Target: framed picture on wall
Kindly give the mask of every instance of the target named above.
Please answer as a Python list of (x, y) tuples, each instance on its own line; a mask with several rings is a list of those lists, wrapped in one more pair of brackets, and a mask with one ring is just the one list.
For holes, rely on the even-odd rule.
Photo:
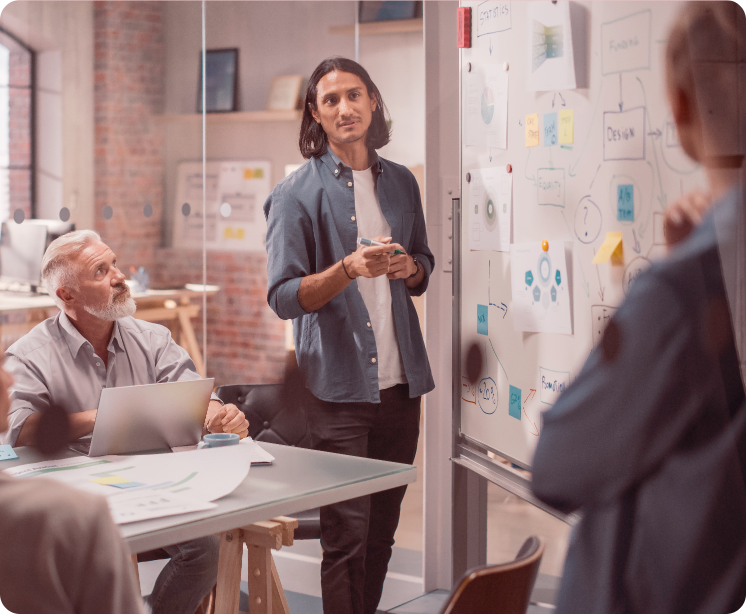
[(360, 0), (358, 4), (359, 16), (359, 22), (364, 23), (421, 18), (423, 13), (422, 8), (422, 1), (390, 0), (376, 1)]
[[(232, 112), (237, 111), (237, 72), (238, 52), (237, 48), (206, 50), (206, 79), (205, 104), (206, 112)], [(202, 113), (202, 58), (200, 54), (197, 112)]]
[(298, 108), (300, 100), (300, 94), (303, 78), (301, 75), (274, 76), (270, 86), (269, 94), (267, 99), (266, 110), (294, 110)]

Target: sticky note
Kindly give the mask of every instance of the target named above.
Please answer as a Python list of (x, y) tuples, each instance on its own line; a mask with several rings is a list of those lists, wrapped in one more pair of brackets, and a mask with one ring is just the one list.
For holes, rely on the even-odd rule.
[(572, 110), (560, 110), (558, 115), (559, 117), (559, 144), (572, 144), (574, 139), (573, 122), (574, 122)]
[(525, 141), (526, 147), (539, 146), (539, 124), (538, 113), (529, 115), (526, 115), (525, 136)]
[(11, 445), (0, 445), (0, 461), (5, 460), (10, 460), (19, 458), (15, 453)]
[(127, 481), (122, 483), (108, 484), (111, 486), (121, 489), (125, 489), (137, 487), (146, 485), (143, 483), (135, 482), (131, 481)]
[(117, 476), (105, 476), (107, 477), (94, 478), (90, 481), (104, 485), (111, 485), (131, 482), (131, 480)]
[(515, 387), (511, 385), (509, 388), (509, 415), (519, 420), (521, 419), (521, 389)]
[(622, 232), (607, 232), (605, 239), (592, 261), (593, 264), (599, 264), (609, 262), (613, 264), (624, 264), (623, 255)]
[(488, 307), (484, 305), (477, 305), (477, 330), (478, 334), (488, 335)]
[(634, 221), (634, 186), (630, 184), (619, 184), (617, 187), (617, 221)]
[(544, 114), (544, 146), (547, 147), (559, 144), (558, 143), (558, 136), (557, 113), (552, 113)]

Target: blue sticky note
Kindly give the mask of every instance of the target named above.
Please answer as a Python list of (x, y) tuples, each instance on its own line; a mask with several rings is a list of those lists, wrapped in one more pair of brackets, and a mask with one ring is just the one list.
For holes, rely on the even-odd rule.
[(10, 460), (19, 458), (15, 453), (11, 445), (0, 445), (0, 461), (5, 460)]
[(634, 186), (629, 184), (621, 184), (617, 186), (617, 217), (618, 221), (634, 221)]
[(558, 127), (557, 112), (544, 114), (544, 146), (546, 147), (558, 144)]
[(511, 385), (509, 388), (509, 414), (510, 416), (520, 420), (521, 418), (521, 389), (515, 387)]
[(483, 305), (477, 305), (477, 330), (478, 334), (488, 335), (488, 307)]

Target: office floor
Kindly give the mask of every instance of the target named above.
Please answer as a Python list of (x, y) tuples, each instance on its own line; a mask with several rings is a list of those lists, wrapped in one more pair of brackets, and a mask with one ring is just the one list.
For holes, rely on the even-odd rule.
[[(569, 536), (569, 526), (490, 483), (488, 487), (488, 540), (487, 559), (489, 563), (505, 562), (513, 559), (527, 536), (536, 534), (546, 539), (546, 548), (528, 614), (549, 614), (555, 599)], [(396, 542), (379, 609), (380, 613), (401, 614), (438, 614), (448, 595), (448, 591), (437, 591), (423, 595), (422, 576), (422, 506), (423, 498), (421, 460), (421, 448), (415, 460), (418, 470), (418, 482), (409, 486), (403, 503), (400, 523), (395, 537)], [(275, 560), (292, 614), (323, 614), (319, 576), (322, 552), (318, 540), (297, 541), (292, 547), (275, 552)], [(141, 586), (144, 595), (148, 595), (165, 560), (140, 564)], [(247, 612), (247, 583), (243, 581), (239, 612)], [(244, 571), (247, 563), (244, 556)]]

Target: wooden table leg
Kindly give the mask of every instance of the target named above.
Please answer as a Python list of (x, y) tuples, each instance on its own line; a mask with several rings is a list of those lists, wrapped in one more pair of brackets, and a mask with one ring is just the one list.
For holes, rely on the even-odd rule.
[(274, 560), (270, 552), (271, 566), (272, 592), (272, 605), (273, 609), (272, 614), (290, 614), (290, 610), (284, 592)]
[(273, 561), (270, 548), (247, 544), (248, 560), (249, 614), (272, 614), (272, 567)]
[(218, 569), (218, 579), (215, 603), (215, 614), (234, 614), (238, 611), (240, 595), (241, 565), (243, 542), (240, 529), (220, 533), (220, 545)]

